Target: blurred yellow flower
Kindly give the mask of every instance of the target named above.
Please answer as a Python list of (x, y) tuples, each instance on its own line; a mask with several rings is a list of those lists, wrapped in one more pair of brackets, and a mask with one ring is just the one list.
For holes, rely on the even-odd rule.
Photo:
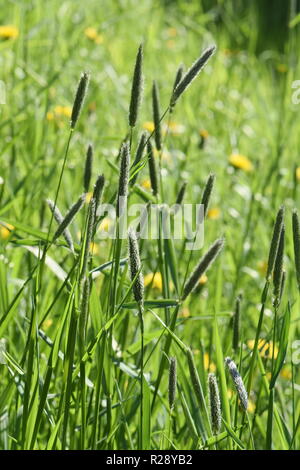
[(220, 218), (220, 216), (221, 212), (219, 208), (212, 208), (208, 210), (207, 215), (209, 219), (215, 220)]
[[(271, 359), (273, 354), (273, 341), (267, 342), (263, 339), (259, 339), (258, 344), (258, 349), (260, 356)], [(254, 348), (255, 340), (248, 340), (247, 343), (249, 348), (252, 349)], [(278, 354), (278, 349), (276, 345), (275, 344), (274, 351), (274, 356), (275, 360)]]
[(4, 26), (0, 26), (0, 38), (7, 39), (14, 39), (18, 37), (19, 35), (19, 30), (16, 26), (10, 25), (2, 25)]
[(199, 132), (200, 137), (204, 138), (202, 139), (207, 139), (209, 135), (208, 131), (204, 129), (200, 129)]
[(49, 121), (55, 120), (59, 120), (64, 117), (66, 117), (70, 118), (72, 113), (72, 107), (68, 106), (62, 106), (58, 105), (54, 107), (52, 111), (47, 112), (47, 114), (46, 116)]
[(255, 412), (256, 407), (255, 403), (251, 400), (248, 400), (248, 406), (247, 411), (252, 414)]
[(276, 66), (276, 70), (280, 73), (286, 73), (288, 70), (288, 68), (286, 64), (279, 64)]
[(169, 123), (164, 125), (163, 128), (164, 133), (168, 132), (173, 135), (179, 135), (183, 134), (185, 130), (185, 126), (182, 124), (174, 122), (169, 122)]
[(103, 42), (103, 35), (99, 34), (96, 28), (92, 27), (87, 27), (84, 32), (87, 38), (93, 41), (97, 44), (102, 44)]
[(291, 380), (292, 378), (292, 373), (289, 367), (288, 366), (284, 366), (281, 371), (280, 374), (280, 376), (286, 380)]
[(166, 41), (166, 44), (167, 48), (171, 49), (174, 48), (175, 44), (175, 41), (172, 39), (170, 39)]
[(100, 248), (99, 244), (98, 244), (94, 242), (93, 241), (90, 245), (90, 250), (89, 250), (91, 255), (99, 255), (100, 253)]
[(154, 131), (155, 127), (153, 122), (151, 121), (148, 121), (144, 122), (142, 126), (143, 128), (144, 129), (151, 133)]
[[(161, 155), (162, 160), (170, 162), (171, 160), (171, 156), (170, 152), (166, 150), (162, 150)], [(158, 149), (153, 149), (153, 152), (155, 157), (159, 157), (160, 156), (160, 152), (158, 151), (156, 150)]]
[(207, 284), (206, 283), (208, 279), (206, 275), (204, 273), (199, 279), (198, 283), (201, 285)]
[(257, 264), (257, 268), (259, 272), (262, 276), (265, 276), (267, 272), (267, 265), (268, 265), (267, 261), (259, 261)]
[(300, 167), (297, 167), (295, 171), (296, 177), (297, 180), (300, 181)]
[(47, 319), (42, 323), (42, 327), (45, 331), (46, 330), (51, 327), (52, 323), (53, 325), (53, 320), (51, 319)]
[(145, 189), (151, 189), (151, 184), (150, 179), (146, 179), (142, 181), (141, 186)]
[(183, 307), (181, 313), (180, 311), (180, 316), (186, 318), (188, 318), (190, 316), (190, 312), (188, 307)]
[(89, 192), (87, 193), (86, 193), (85, 198), (85, 202), (87, 205), (90, 201), (93, 195), (93, 192)]
[(246, 156), (239, 154), (231, 154), (229, 158), (229, 163), (236, 168), (240, 169), (246, 172), (249, 172), (253, 170), (253, 166), (251, 162)]
[(212, 362), (210, 362), (210, 358), (208, 353), (205, 353), (203, 357), (203, 361), (205, 370), (209, 371), (210, 372), (215, 372), (216, 370), (216, 365)]
[(0, 225), (0, 239), (4, 240), (8, 239), (11, 233), (14, 229), (15, 227), (13, 225), (6, 223), (4, 224), (6, 225), (2, 225), (2, 222)]
[(149, 273), (145, 275), (144, 280), (144, 285), (146, 286), (151, 285), (153, 289), (154, 288), (159, 290), (162, 291), (162, 277), (160, 272), (156, 272), (155, 274), (153, 273)]
[(113, 221), (109, 217), (105, 217), (101, 222), (98, 230), (103, 231), (108, 231), (112, 225)]

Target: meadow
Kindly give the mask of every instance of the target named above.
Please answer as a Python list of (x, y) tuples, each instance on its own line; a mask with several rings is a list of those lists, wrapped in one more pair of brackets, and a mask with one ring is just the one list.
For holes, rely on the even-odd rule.
[[(297, 58), (300, 19), (294, 1), (288, 2), (286, 35), (272, 45), (269, 31), (265, 43), (255, 8), (243, 9), (243, 2), (202, 2), (131, 0), (48, 1), (4, 1), (0, 16), (0, 410), (0, 450), (124, 449), (223, 450), (299, 450), (300, 440), (300, 332), (299, 323), (300, 257), (299, 188), (300, 182), (299, 141), (300, 70)], [(158, 217), (158, 237), (138, 237), (142, 222), (122, 237), (118, 202), (124, 198), (129, 206), (141, 203), (148, 213), (152, 204), (165, 205), (172, 224), (176, 214), (168, 207), (201, 204), (204, 209), (204, 245), (191, 250), (186, 231), (180, 239), (164, 237), (162, 218)], [(117, 211), (100, 212), (105, 203)], [(104, 236), (110, 229), (116, 237)]]

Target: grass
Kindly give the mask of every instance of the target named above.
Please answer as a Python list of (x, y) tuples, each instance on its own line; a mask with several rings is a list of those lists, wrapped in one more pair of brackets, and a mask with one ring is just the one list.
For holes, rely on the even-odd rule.
[[(19, 37), (0, 41), (1, 79), (6, 85), (6, 105), (0, 105), (1, 163), (0, 208), (0, 319), (1, 356), (0, 413), (0, 449), (300, 449), (299, 351), (299, 259), (295, 266), (292, 221), (293, 209), (299, 207), (298, 132), (298, 105), (293, 103), (293, 83), (300, 75), (297, 59), (300, 26), (296, 20), (280, 50), (257, 51), (258, 35), (254, 11), (236, 17), (230, 3), (205, 10), (197, 2), (107, 1), (90, 1), (88, 9), (70, 1), (45, 3), (35, 0), (30, 5), (25, 2), (8, 3), (0, 23), (18, 26)], [(184, 240), (163, 240), (160, 225), (158, 239), (140, 241), (139, 247), (145, 284), (143, 308), (135, 301), (134, 293), (140, 270), (131, 279), (128, 264), (128, 241), (100, 238), (110, 222), (109, 217), (99, 220), (96, 232), (91, 231), (93, 209), (92, 186), (100, 174), (106, 176), (102, 202), (115, 204), (118, 188), (120, 162), (119, 153), (123, 140), (131, 140), (131, 164), (143, 130), (152, 128), (152, 83), (155, 79), (156, 106), (160, 106), (162, 151), (155, 153), (155, 139), (151, 138), (158, 180), (152, 192), (146, 151), (138, 167), (130, 169), (137, 182), (129, 185), (129, 203), (162, 202), (173, 205), (185, 180), (184, 203), (210, 202), (206, 213), (204, 247), (190, 252)], [(74, 254), (62, 236), (53, 241), (57, 225), (45, 199), (55, 201), (63, 216), (84, 191), (86, 150), (91, 141), (94, 147), (92, 178), (85, 204), (68, 227), (74, 242)], [(182, 61), (186, 70), (209, 44), (216, 44), (218, 49), (199, 76), (180, 97), (171, 115), (168, 111), (175, 76)], [(136, 125), (130, 129), (128, 118), (132, 77), (137, 50), (142, 41), (144, 50), (143, 71), (145, 78), (144, 96)], [(280, 257), (277, 243), (271, 255), (277, 286), (282, 283), (282, 264), (286, 278), (280, 303), (274, 300), (269, 254), (276, 214), (281, 205), (285, 205), (285, 233), (284, 255)], [(214, 241), (224, 236), (225, 246), (192, 292), (181, 301), (186, 281)], [(220, 393), (222, 423), (219, 433), (214, 436), (210, 422), (208, 374), (215, 373)], [(79, 78), (83, 71), (91, 72), (89, 89), (75, 129), (70, 131), (70, 117)], [(224, 361), (228, 356), (234, 360), (248, 392), (248, 411), (244, 412)], [(176, 357), (177, 381), (174, 406), (169, 403), (169, 364)], [(232, 322), (239, 294), (239, 338)], [(218, 11), (222, 11), (222, 25), (218, 19)]]

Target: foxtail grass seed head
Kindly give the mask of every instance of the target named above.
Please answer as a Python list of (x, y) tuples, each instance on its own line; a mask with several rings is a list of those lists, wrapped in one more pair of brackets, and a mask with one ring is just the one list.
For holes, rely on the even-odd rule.
[(169, 374), (169, 390), (168, 388), (169, 396), (169, 404), (170, 410), (173, 410), (175, 402), (176, 395), (177, 379), (177, 362), (175, 357), (171, 357), (170, 359)]
[(213, 189), (214, 184), (215, 180), (215, 176), (214, 174), (210, 174), (207, 180), (202, 196), (201, 204), (205, 207), (204, 208), (203, 215), (205, 219), (205, 215), (206, 216), (210, 200)]
[(120, 171), (119, 182), (118, 195), (117, 208), (116, 213), (119, 218), (121, 211), (119, 206), (121, 202), (120, 198), (126, 199), (128, 194), (129, 173), (130, 165), (130, 156), (129, 143), (127, 142), (123, 144), (121, 151), (121, 158)]
[(218, 239), (213, 243), (209, 249), (204, 255), (186, 282), (185, 287), (184, 285), (182, 300), (185, 300), (190, 293), (194, 290), (197, 285), (200, 278), (214, 261), (217, 257), (222, 249), (224, 245), (224, 239)]
[(236, 299), (235, 304), (235, 308), (233, 318), (233, 339), (232, 346), (234, 351), (237, 351), (239, 346), (240, 332), (240, 312), (242, 297), (240, 293)]
[(281, 231), (279, 243), (274, 267), (273, 284), (274, 288), (273, 292), (274, 296), (274, 300), (273, 304), (277, 306), (279, 305), (279, 302), (281, 289), (283, 270), (284, 249), (285, 237), (285, 228), (284, 223), (283, 223)]
[(203, 68), (211, 56), (212, 56), (216, 49), (216, 46), (213, 45), (206, 49), (198, 59), (194, 63), (181, 79), (175, 88), (171, 99), (170, 106), (174, 107), (178, 99), (197, 76)]
[(280, 292), (278, 301), (279, 303), (280, 304), (282, 297), (285, 285), (286, 279), (286, 272), (287, 271), (283, 270), (281, 280)]
[(84, 101), (87, 92), (89, 81), (90, 76), (89, 73), (85, 72), (81, 75), (77, 89), (76, 93), (72, 110), (71, 119), (71, 124), (70, 122), (71, 129), (74, 129), (79, 118), (80, 114)]
[(84, 250), (82, 263), (81, 274), (81, 280), (85, 276), (88, 264), (89, 257), (92, 238), (95, 221), (95, 199), (91, 198), (89, 205), (88, 216), (86, 231), (86, 234)]
[(87, 193), (89, 190), (90, 183), (92, 174), (93, 156), (93, 147), (90, 143), (88, 146), (85, 164), (84, 177), (84, 191)]
[(130, 228), (128, 232), (129, 252), (129, 260), (131, 281), (135, 280), (133, 287), (133, 291), (134, 297), (137, 303), (141, 306), (143, 306), (144, 300), (144, 282), (143, 275), (141, 271), (141, 261), (139, 251), (138, 243), (135, 231)]
[(90, 290), (90, 278), (88, 277), (83, 280), (82, 292), (80, 309), (79, 324), (79, 336), (81, 344), (83, 345), (85, 344), (86, 336), (86, 329), (88, 317), (89, 302)]
[(139, 110), (142, 98), (143, 90), (143, 74), (142, 70), (143, 62), (143, 47), (144, 46), (140, 45), (137, 53), (135, 67), (134, 71), (132, 84), (131, 97), (129, 111), (129, 125), (133, 128), (136, 124)]
[(204, 399), (203, 392), (201, 384), (196, 366), (194, 360), (193, 354), (190, 348), (188, 348), (186, 352), (187, 354), (188, 364), (192, 385), (193, 389), (199, 405), (201, 409), (203, 408), (204, 404)]
[[(63, 221), (63, 217), (60, 211), (53, 201), (47, 198), (46, 202), (53, 214), (54, 218), (56, 221), (59, 226)], [(74, 246), (72, 237), (68, 229), (63, 230), (63, 235), (67, 244), (72, 252), (74, 253)]]
[(84, 194), (79, 197), (79, 198), (71, 207), (60, 224), (54, 235), (53, 240), (54, 241), (64, 232), (71, 222), (75, 216), (79, 211), (82, 207), (85, 201), (86, 196)]
[(101, 197), (103, 192), (105, 182), (105, 178), (103, 174), (99, 175), (94, 186), (93, 195), (94, 196), (92, 196), (95, 201), (95, 205), (96, 209), (97, 209), (101, 201)]
[(161, 136), (160, 115), (160, 109), (159, 94), (158, 87), (156, 81), (153, 82), (152, 93), (152, 103), (153, 113), (154, 131), (154, 135), (156, 148), (159, 152), (161, 149)]
[(219, 434), (221, 427), (221, 403), (218, 385), (217, 382), (216, 377), (213, 373), (209, 373), (208, 376), (209, 401), (210, 405), (210, 410), (211, 426), (213, 434), (215, 435)]
[(266, 277), (266, 280), (269, 281), (272, 275), (274, 269), (275, 261), (278, 249), (280, 238), (284, 217), (284, 206), (281, 206), (277, 214), (274, 226), (272, 238), (270, 246), (269, 256), (268, 261)]
[[(137, 167), (141, 160), (143, 156), (146, 144), (147, 134), (146, 132), (143, 132), (140, 138), (135, 155), (134, 161), (132, 166), (135, 172), (137, 169)], [(134, 185), (136, 181), (138, 176), (138, 172), (136, 172), (129, 182), (132, 187)]]
[(238, 371), (237, 367), (235, 363), (230, 357), (226, 357), (225, 360), (225, 364), (226, 364), (233, 381), (238, 395), (242, 406), (245, 411), (247, 411), (248, 405), (248, 396), (241, 376)]
[(186, 180), (181, 186), (178, 193), (176, 200), (176, 205), (181, 205), (183, 201), (186, 189), (187, 184)]
[(148, 163), (149, 167), (149, 173), (152, 191), (152, 192), (155, 197), (158, 193), (158, 181), (156, 164), (152, 146), (150, 139), (147, 144)]
[(292, 215), (292, 220), (293, 238), (294, 250), (294, 254), (296, 273), (297, 282), (299, 291), (300, 291), (300, 225), (298, 213), (296, 209), (294, 209)]
[[(172, 92), (172, 96), (173, 94), (175, 89), (181, 80), (183, 76), (184, 72), (184, 68), (183, 64), (181, 64), (178, 69), (176, 74), (174, 82)], [(174, 109), (175, 103), (174, 105), (170, 105), (170, 113), (172, 113)]]

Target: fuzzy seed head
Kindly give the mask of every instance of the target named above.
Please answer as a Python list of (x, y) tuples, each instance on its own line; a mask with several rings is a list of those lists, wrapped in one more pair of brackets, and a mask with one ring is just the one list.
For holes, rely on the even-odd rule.
[(71, 124), (70, 122), (71, 129), (74, 129), (78, 120), (84, 101), (87, 92), (89, 81), (90, 75), (86, 72), (84, 72), (81, 76), (80, 80), (79, 81), (76, 93), (72, 110), (71, 119)]
[(137, 303), (143, 306), (144, 298), (144, 282), (143, 275), (141, 269), (141, 263), (139, 251), (138, 243), (135, 231), (133, 229), (129, 229), (128, 233), (129, 251), (129, 260), (131, 281), (135, 280), (133, 287), (133, 291), (134, 297)]
[(132, 84), (131, 97), (129, 111), (129, 124), (132, 128), (136, 125), (139, 110), (142, 98), (143, 90), (143, 75), (142, 71), (143, 59), (143, 47), (144, 46), (140, 45), (137, 53), (135, 67), (134, 71)]
[(225, 363), (228, 369), (233, 381), (240, 400), (242, 406), (245, 411), (247, 411), (248, 405), (248, 395), (241, 376), (238, 371), (237, 367), (235, 363), (230, 357), (226, 357), (225, 359)]
[(90, 182), (92, 174), (93, 154), (93, 147), (90, 143), (88, 146), (85, 164), (84, 177), (84, 191), (87, 192), (89, 191)]
[(171, 411), (174, 407), (176, 395), (177, 379), (177, 362), (175, 357), (171, 357), (170, 359), (169, 376), (169, 390), (168, 388), (169, 394), (169, 405)]
[(201, 201), (201, 203), (204, 207), (203, 216), (205, 217), (206, 216), (210, 200), (213, 189), (214, 184), (215, 180), (215, 176), (214, 174), (210, 174), (206, 183), (203, 193)]
[(158, 182), (157, 171), (154, 154), (153, 155), (153, 150), (151, 142), (150, 143), (150, 139), (147, 144), (148, 163), (149, 167), (149, 173), (152, 191), (152, 192), (155, 197), (158, 193)]
[(216, 376), (211, 372), (208, 376), (208, 385), (209, 393), (210, 411), (211, 425), (213, 434), (216, 435), (220, 432), (221, 426), (221, 403), (218, 385), (217, 383)]
[(277, 214), (274, 226), (272, 239), (271, 241), (268, 262), (266, 277), (266, 280), (269, 281), (272, 275), (274, 269), (275, 261), (278, 249), (280, 238), (284, 217), (284, 206), (281, 206)]
[(75, 216), (79, 211), (82, 207), (85, 201), (85, 194), (84, 194), (79, 197), (79, 198), (71, 207), (64, 218), (56, 231), (54, 235), (53, 240), (54, 241), (64, 232)]
[[(134, 172), (137, 168), (137, 167), (141, 160), (142, 159), (146, 144), (147, 134), (145, 131), (141, 136), (137, 148), (135, 155), (134, 161), (132, 167), (134, 168)], [(132, 186), (134, 185), (136, 181), (138, 176), (138, 172), (136, 172), (130, 181), (130, 185)]]
[(161, 149), (161, 136), (160, 115), (160, 109), (159, 94), (158, 87), (156, 81), (153, 82), (152, 93), (152, 103), (153, 113), (154, 131), (154, 135), (156, 148), (159, 152)]

